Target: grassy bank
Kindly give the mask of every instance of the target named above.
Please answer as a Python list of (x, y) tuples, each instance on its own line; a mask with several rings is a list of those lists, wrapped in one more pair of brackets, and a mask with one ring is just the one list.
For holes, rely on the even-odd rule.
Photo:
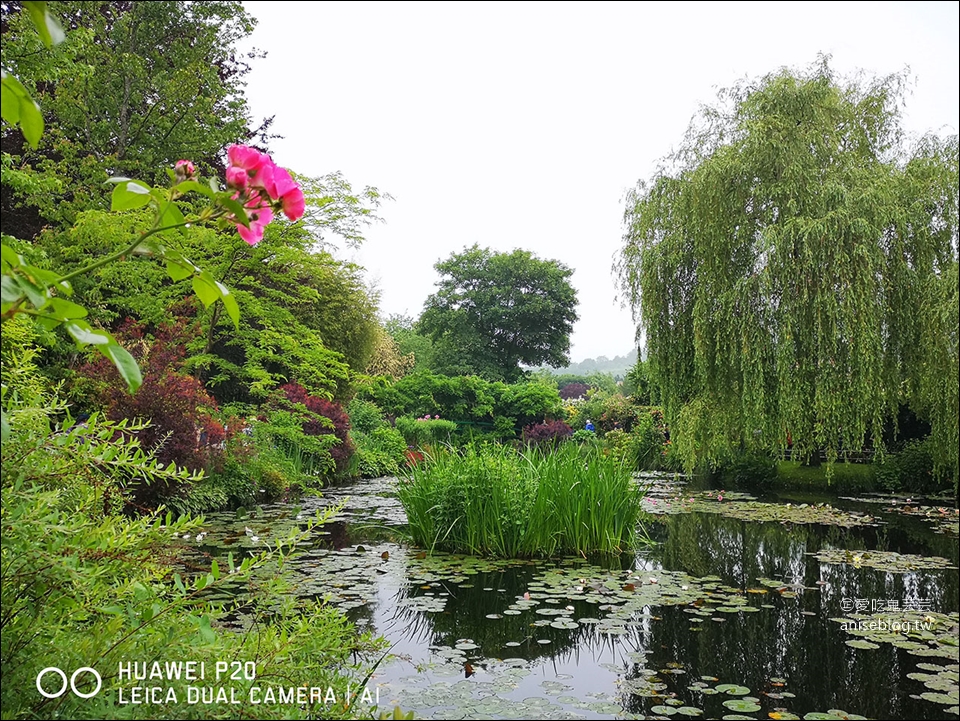
[(862, 492), (875, 490), (876, 485), (875, 468), (872, 464), (858, 463), (834, 463), (829, 478), (826, 464), (819, 466), (804, 466), (798, 461), (781, 461), (777, 463), (776, 475), (771, 484), (772, 487), (786, 489), (804, 489), (821, 490), (828, 489), (843, 492)]

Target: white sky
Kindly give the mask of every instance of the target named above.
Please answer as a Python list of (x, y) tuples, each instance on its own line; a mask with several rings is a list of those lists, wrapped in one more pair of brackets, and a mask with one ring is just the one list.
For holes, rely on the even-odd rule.
[(957, 133), (960, 44), (958, 2), (665, 3), (291, 3), (274, 1), (244, 3), (259, 23), (249, 44), (269, 53), (249, 74), (248, 95), (255, 118), (276, 114), (274, 131), (286, 137), (271, 144), (275, 162), (309, 176), (340, 170), (356, 189), (370, 184), (395, 197), (381, 208), (386, 223), (370, 228), (361, 251), (339, 253), (362, 264), (382, 293), (381, 312), (418, 315), (437, 278), (432, 264), (474, 243), (504, 251), (521, 248), (574, 267), (580, 318), (574, 329), (572, 359), (626, 354), (633, 346), (634, 328), (629, 311), (619, 308), (610, 268), (622, 236), (623, 194), (679, 143), (697, 105), (714, 101), (717, 90), (745, 77), (756, 78), (784, 66), (806, 68), (820, 52), (832, 54), (835, 71), (883, 74), (908, 70), (915, 81), (904, 112), (907, 131)]

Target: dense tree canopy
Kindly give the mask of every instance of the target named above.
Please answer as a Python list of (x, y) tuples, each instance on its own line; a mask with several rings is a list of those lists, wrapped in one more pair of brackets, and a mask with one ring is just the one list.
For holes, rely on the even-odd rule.
[(569, 362), (570, 334), (576, 319), (577, 294), (570, 282), (573, 270), (556, 261), (539, 259), (528, 251), (516, 250), (511, 253), (497, 253), (474, 246), (435, 265), (441, 276), (437, 291), (429, 297), (419, 323), (420, 330), (434, 338), (434, 368), (450, 375), (475, 373), (491, 379), (514, 380), (522, 374), (520, 364), (533, 365), (544, 363), (561, 367)]
[(667, 415), (688, 463), (719, 460), (732, 448), (755, 445), (784, 449), (790, 439), (803, 454), (825, 449), (829, 457), (880, 440), (882, 424), (905, 402), (929, 419), (940, 463), (956, 471), (958, 442), (958, 138), (923, 137), (908, 150), (899, 122), (903, 80), (898, 76), (851, 82), (838, 81), (823, 58), (808, 71), (799, 74), (785, 70), (721, 94), (722, 104), (704, 110), (694, 121), (683, 144), (649, 182), (641, 182), (627, 199), (625, 244), (616, 269), (640, 323)]
[[(108, 212), (110, 192), (103, 182), (115, 173), (166, 186), (173, 162), (185, 157), (195, 162), (199, 172), (220, 178), (227, 145), (256, 139), (265, 144), (268, 121), (254, 129), (242, 90), (247, 58), (236, 51), (236, 43), (251, 32), (255, 23), (239, 2), (50, 3), (50, 9), (68, 29), (64, 43), (43, 50), (37, 32), (19, 3), (2, 3), (3, 67), (13, 69), (42, 109), (47, 125), (37, 148), (29, 147), (17, 126), (3, 124), (3, 241), (33, 261), (66, 273), (126, 248), (149, 221), (149, 210)], [(261, 402), (277, 385), (295, 380), (316, 396), (343, 398), (349, 391), (350, 374), (365, 370), (378, 339), (377, 298), (367, 288), (360, 267), (337, 260), (331, 253), (334, 243), (358, 245), (385, 195), (370, 186), (356, 193), (340, 172), (313, 178), (297, 178), (306, 198), (306, 212), (300, 223), (272, 223), (263, 242), (253, 249), (241, 241), (233, 228), (192, 227), (161, 233), (162, 243), (209, 269), (217, 281), (232, 289), (245, 322), (236, 329), (220, 303), (204, 309), (183, 300), (192, 294), (190, 278), (173, 282), (156, 258), (132, 255), (74, 280), (75, 298), (87, 308), (93, 325), (115, 330), (127, 317), (142, 323), (148, 336), (172, 315), (199, 320), (189, 326), (200, 331), (187, 348), (186, 365), (221, 402)], [(58, 377), (82, 362), (72, 345), (61, 342), (48, 370)], [(187, 211), (193, 201), (189, 195), (178, 201)]]
[(53, 2), (49, 9), (67, 28), (67, 40), (47, 52), (17, 3), (3, 3), (3, 66), (12, 70), (40, 104), (48, 125), (37, 150), (26, 149), (18, 129), (6, 126), (2, 135), (4, 232), (24, 239), (36, 233), (44, 222), (72, 222), (77, 212), (94, 207), (106, 208), (102, 184), (109, 175), (127, 175), (152, 184), (166, 182), (165, 170), (180, 158), (191, 158), (204, 173), (222, 169), (223, 149), (230, 143), (257, 139), (262, 143), (269, 120), (254, 129), (243, 93), (243, 78), (249, 67), (235, 49), (237, 41), (252, 33), (255, 22), (239, 2), (223, 1), (198, 3), (168, 0), (160, 2)]

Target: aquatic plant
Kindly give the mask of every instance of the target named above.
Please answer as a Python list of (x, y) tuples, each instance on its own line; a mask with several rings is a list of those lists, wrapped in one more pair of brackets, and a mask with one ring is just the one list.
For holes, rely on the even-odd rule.
[(532, 448), (523, 452), (504, 446), (470, 446), (459, 454), (443, 448), (426, 455), (424, 462), (413, 467), (398, 487), (398, 496), (407, 513), (412, 541), (427, 548), (510, 557), (550, 556), (559, 554), (600, 552), (619, 553), (637, 541), (643, 491), (626, 466), (594, 449), (569, 444), (547, 453)]

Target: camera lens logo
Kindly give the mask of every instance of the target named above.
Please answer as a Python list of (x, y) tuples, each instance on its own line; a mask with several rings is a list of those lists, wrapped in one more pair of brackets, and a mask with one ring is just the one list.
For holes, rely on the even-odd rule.
[[(69, 679), (64, 671), (56, 667), (47, 667), (39, 672), (36, 679), (36, 686), (39, 693), (46, 698), (57, 698), (66, 693), (68, 686), (76, 696), (86, 699), (98, 694), (102, 686), (102, 679), (99, 673), (92, 667), (82, 667), (75, 670)], [(85, 672), (92, 674), (96, 680), (96, 685), (92, 692), (84, 692), (78, 689), (77, 682), (78, 677)], [(42, 685), (43, 677), (48, 674), (53, 674), (61, 678), (61, 688), (57, 691), (52, 693), (45, 690)]]

